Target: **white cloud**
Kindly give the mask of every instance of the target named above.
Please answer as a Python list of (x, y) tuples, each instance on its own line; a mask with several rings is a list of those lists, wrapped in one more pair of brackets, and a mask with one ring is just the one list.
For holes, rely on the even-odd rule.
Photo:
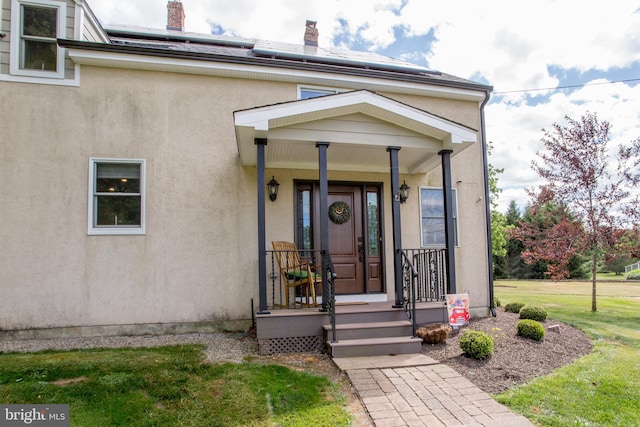
[[(303, 2), (295, 0), (184, 0), (187, 31), (209, 33), (212, 24), (217, 24), (231, 34), (301, 44), (306, 19), (318, 20), (321, 45), (330, 46), (337, 34), (360, 38), (373, 50), (389, 47), (396, 41), (394, 29), (401, 28), (406, 36), (424, 36), (432, 31), (436, 38), (428, 51), (425, 45), (405, 45), (395, 56), (409, 59), (426, 58), (430, 67), (464, 78), (481, 78), (493, 85), (497, 92), (558, 86), (561, 76), (550, 74), (550, 68), (580, 72), (621, 69), (640, 62), (640, 5), (637, 0), (617, 0), (613, 2), (587, 2), (580, 0), (541, 0), (534, 2), (491, 0), (426, 1), (422, 0), (310, 0)], [(614, 141), (626, 143), (640, 136), (640, 85), (618, 83), (589, 86), (573, 91), (534, 92), (535, 95), (552, 95), (532, 106), (530, 94), (521, 92), (504, 95), (493, 95), (494, 101), (486, 107), (487, 138), (495, 143), (491, 163), (506, 170), (498, 182), (504, 190), (500, 198), (501, 210), (514, 198), (522, 208), (527, 200), (523, 188), (540, 182), (529, 166), (541, 146), (542, 128), (550, 128), (554, 122), (563, 122), (566, 115), (578, 120), (586, 111), (596, 112), (601, 120), (611, 121)], [(166, 0), (88, 0), (97, 15), (106, 24), (124, 24), (163, 28), (166, 24)], [(640, 78), (638, 74), (624, 78)]]

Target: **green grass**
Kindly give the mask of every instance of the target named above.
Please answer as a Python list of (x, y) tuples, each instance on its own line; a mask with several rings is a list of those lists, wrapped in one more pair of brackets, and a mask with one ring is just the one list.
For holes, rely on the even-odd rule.
[(625, 277), (624, 273), (620, 274), (609, 272), (606, 273), (598, 272), (596, 276), (597, 280), (608, 281), (624, 281)]
[(0, 402), (4, 404), (19, 403), (70, 404), (71, 425), (76, 426), (295, 426), (322, 425), (329, 426), (350, 425), (351, 417), (345, 409), (346, 399), (337, 384), (332, 384), (327, 377), (292, 370), (282, 366), (247, 362), (239, 364), (203, 364), (203, 347), (191, 345), (143, 349), (103, 349), (82, 351), (0, 354)]
[(591, 312), (591, 282), (507, 281), (496, 281), (495, 294), (503, 303), (518, 302), (544, 307), (549, 312), (549, 318), (567, 323), (582, 329), (594, 340), (595, 347), (591, 354), (581, 358), (573, 364), (556, 370), (552, 374), (498, 395), (496, 399), (542, 426), (623, 426), (640, 425), (640, 412), (637, 407), (640, 400), (640, 293), (640, 283), (631, 283), (619, 281), (598, 283), (598, 312)]

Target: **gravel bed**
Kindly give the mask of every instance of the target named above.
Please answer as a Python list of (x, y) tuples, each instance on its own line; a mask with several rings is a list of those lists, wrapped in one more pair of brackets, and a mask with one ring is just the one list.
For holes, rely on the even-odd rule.
[(132, 347), (152, 347), (185, 344), (206, 344), (206, 360), (210, 362), (232, 362), (237, 363), (242, 362), (244, 357), (248, 355), (254, 355), (258, 353), (256, 340), (248, 334), (241, 333), (227, 334), (217, 333), (219, 334), (200, 334), (127, 336), (69, 338), (40, 340), (26, 340), (0, 341), (0, 353), (17, 352), (36, 352), (46, 350), (59, 350)]

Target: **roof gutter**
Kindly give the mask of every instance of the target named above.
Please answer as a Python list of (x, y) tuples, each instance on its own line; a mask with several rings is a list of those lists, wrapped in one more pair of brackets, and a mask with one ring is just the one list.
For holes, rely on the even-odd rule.
[(489, 307), (493, 317), (497, 317), (494, 295), (493, 272), (492, 240), (491, 233), (491, 218), (490, 195), (489, 182), (488, 165), (488, 148), (486, 139), (485, 120), (485, 113), (484, 109), (490, 98), (490, 90), (486, 90), (485, 94), (485, 98), (480, 107), (481, 131), (481, 136), (483, 155), (484, 176), (485, 186), (484, 190), (485, 194), (486, 223), (487, 245), (488, 273), (489, 297)]

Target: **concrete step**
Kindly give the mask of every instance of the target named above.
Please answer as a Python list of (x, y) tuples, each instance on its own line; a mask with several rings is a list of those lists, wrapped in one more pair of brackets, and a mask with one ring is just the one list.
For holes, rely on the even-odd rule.
[(391, 337), (362, 339), (342, 340), (334, 343), (326, 342), (330, 353), (334, 358), (347, 357), (354, 357), (373, 356), (403, 354), (413, 354), (420, 353), (422, 340), (420, 338), (416, 338), (409, 336), (404, 336), (400, 337)]
[[(354, 323), (340, 324), (336, 325), (336, 335), (338, 340), (377, 338), (405, 336), (412, 336), (412, 323), (408, 320), (396, 320), (398, 321), (376, 322)], [(325, 341), (331, 341), (331, 325), (323, 325), (324, 337)]]

